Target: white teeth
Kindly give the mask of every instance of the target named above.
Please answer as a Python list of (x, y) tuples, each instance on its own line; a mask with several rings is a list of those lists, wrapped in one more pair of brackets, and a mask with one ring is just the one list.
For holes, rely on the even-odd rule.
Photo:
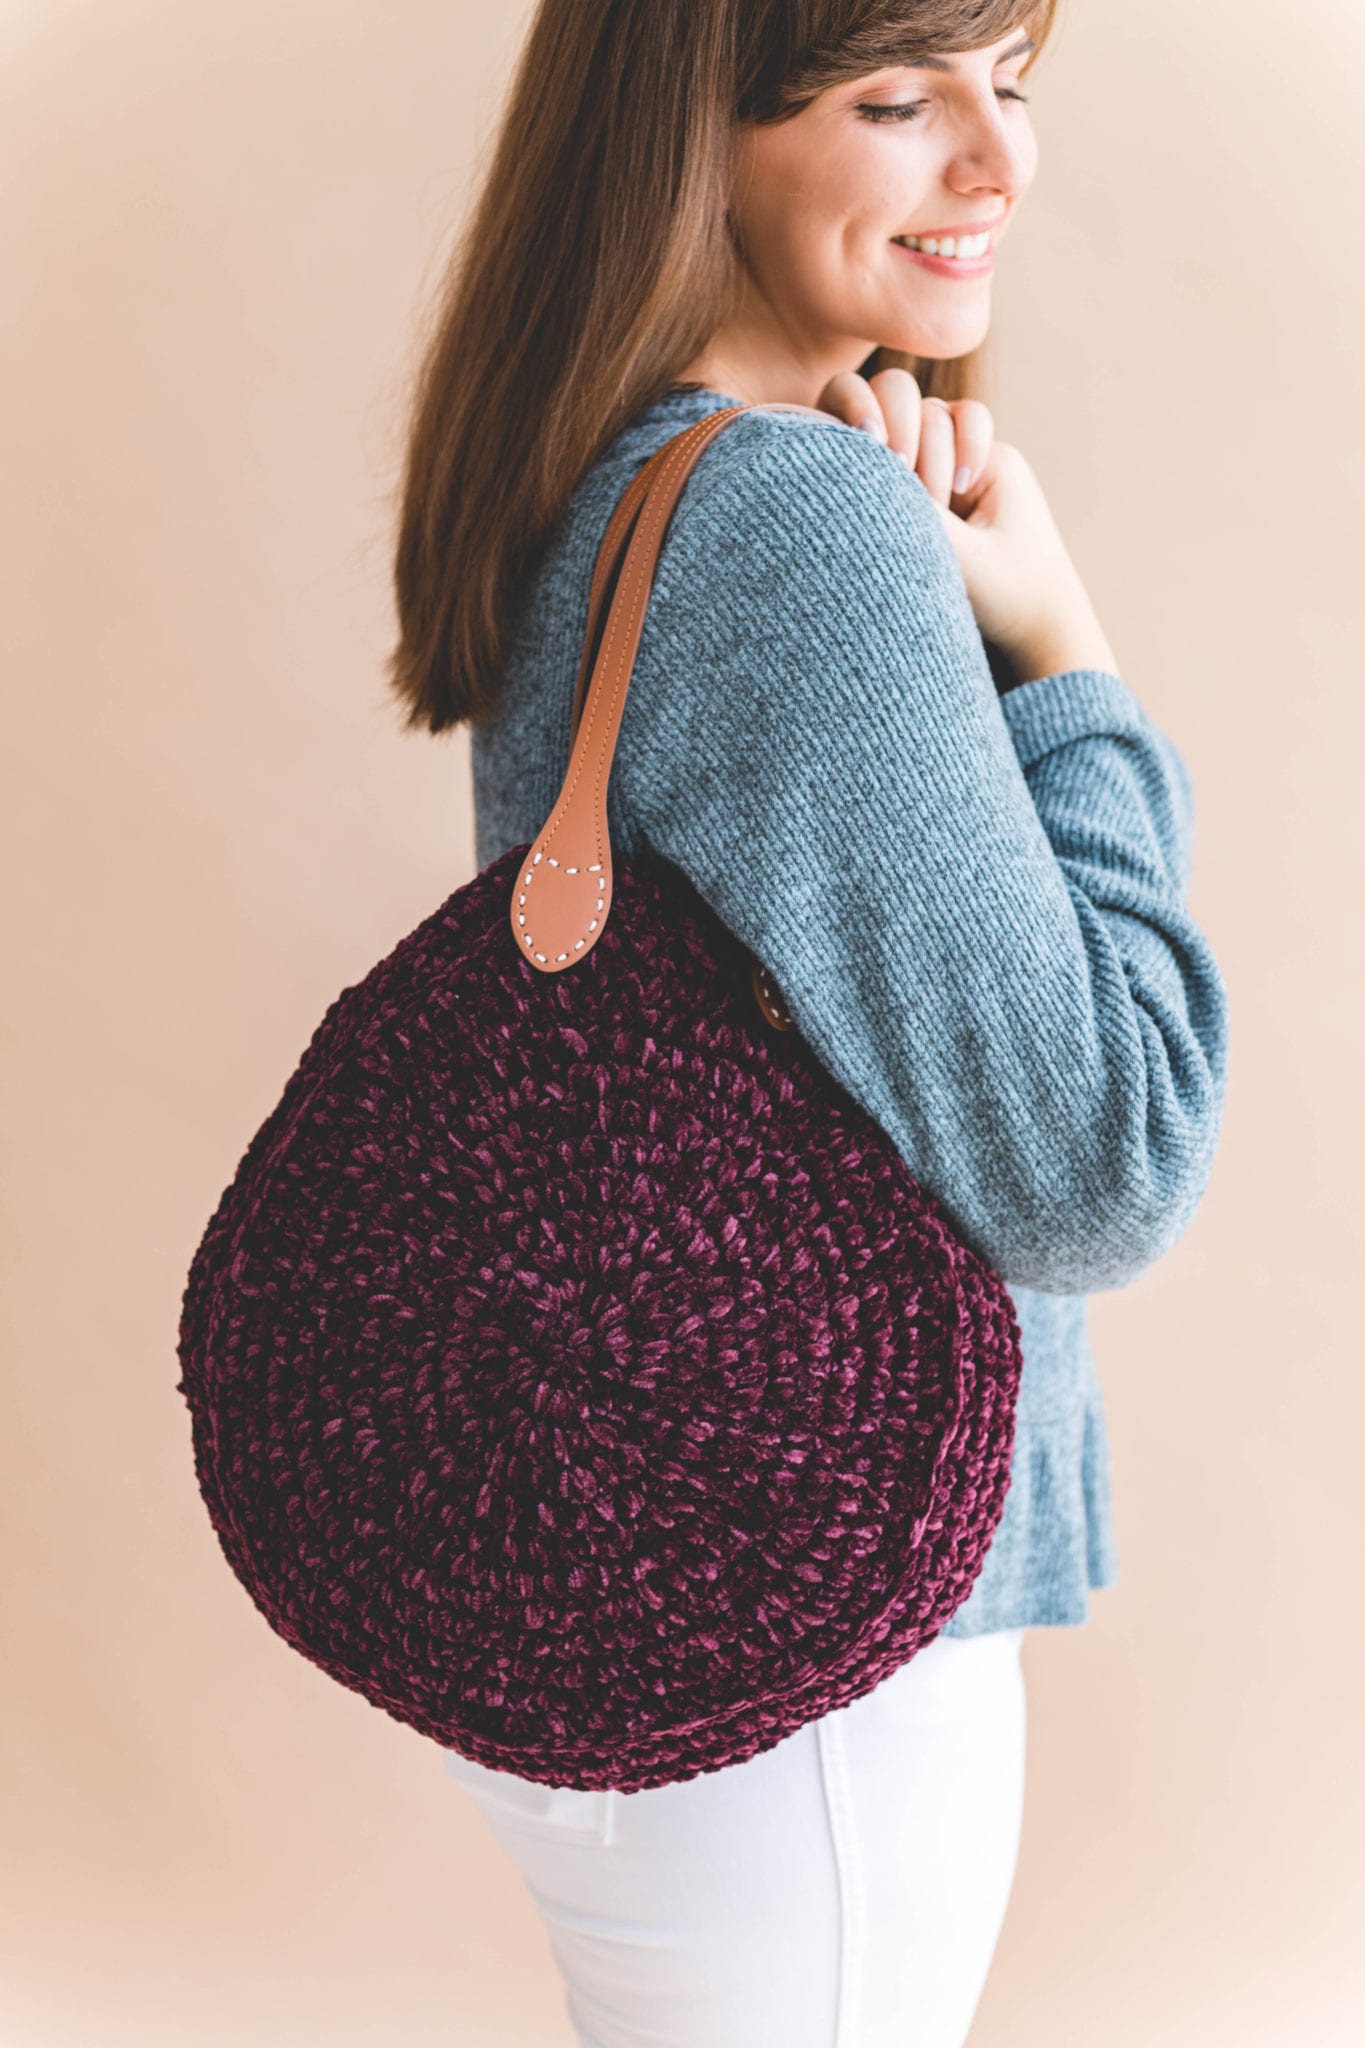
[(963, 260), (974, 260), (984, 254), (990, 243), (989, 230), (978, 234), (959, 237), (947, 236), (941, 238), (906, 235), (893, 238), (910, 248), (924, 253)]

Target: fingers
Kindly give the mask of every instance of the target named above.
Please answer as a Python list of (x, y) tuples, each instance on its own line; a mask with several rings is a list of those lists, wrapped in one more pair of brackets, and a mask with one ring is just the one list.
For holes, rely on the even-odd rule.
[(819, 407), (851, 425), (865, 427), (914, 467), (919, 450), (922, 400), (918, 381), (903, 368), (893, 367), (877, 372), (870, 381), (854, 371), (840, 372), (830, 379), (820, 394)]
[(869, 382), (885, 422), (889, 447), (903, 457), (911, 468), (915, 466), (920, 444), (923, 401), (919, 385), (911, 373), (901, 367), (891, 367), (877, 373)]
[(952, 495), (960, 497), (970, 493), (979, 480), (988, 460), (994, 438), (994, 422), (992, 412), (981, 400), (963, 399), (951, 402), (956, 428), (956, 465), (952, 482)]
[(827, 382), (817, 402), (818, 408), (856, 428), (867, 422), (869, 431), (885, 443), (887, 439), (887, 429), (877, 395), (868, 381), (852, 370), (838, 373)]
[(954, 496), (961, 500), (970, 493), (988, 460), (993, 438), (993, 417), (983, 402), (971, 399), (947, 401), (927, 397), (924, 402), (917, 470), (931, 495), (945, 506)]
[(952, 412), (945, 401), (931, 397), (923, 401), (919, 454), (916, 466), (922, 481), (932, 497), (946, 505), (951, 496), (953, 475), (957, 466), (955, 425)]
[(980, 399), (947, 400), (923, 396), (915, 376), (903, 368), (889, 367), (868, 380), (852, 370), (838, 373), (828, 381), (820, 395), (819, 408), (855, 427), (864, 427), (898, 454), (919, 474), (931, 496), (945, 508), (954, 497), (961, 501), (974, 489), (987, 465), (994, 437), (993, 413)]

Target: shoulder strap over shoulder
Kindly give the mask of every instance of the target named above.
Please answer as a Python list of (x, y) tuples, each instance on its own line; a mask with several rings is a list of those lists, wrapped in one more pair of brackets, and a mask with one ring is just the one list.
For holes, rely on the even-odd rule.
[[(748, 410), (793, 411), (831, 417), (811, 407), (775, 403), (754, 407), (742, 404), (717, 410), (670, 438), (641, 468), (622, 495), (605, 532), (595, 566), (572, 715), (570, 755), (564, 782), (550, 817), (519, 867), (510, 904), (511, 927), (520, 952), (541, 972), (556, 972), (584, 955), (602, 933), (610, 911), (612, 875), (606, 799), (611, 765), (658, 555), (672, 510), (702, 450), (732, 421)], [(607, 609), (599, 645), (598, 628)]]
[[(572, 705), (570, 732), (571, 742), (576, 734), (590, 674), (598, 648), (605, 603), (610, 599), (635, 520), (649, 486), (679, 435), (664, 444), (641, 465), (617, 504), (600, 545), (591, 586), (588, 619)], [(803, 405), (771, 402), (729, 408), (726, 413), (727, 420), (743, 410), (786, 411), (811, 414), (826, 419), (832, 416)]]

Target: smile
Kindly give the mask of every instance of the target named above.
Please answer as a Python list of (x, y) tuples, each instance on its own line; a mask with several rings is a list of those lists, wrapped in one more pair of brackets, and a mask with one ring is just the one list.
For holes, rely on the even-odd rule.
[(989, 274), (994, 266), (995, 258), (988, 232), (955, 237), (897, 236), (892, 238), (895, 246), (922, 268), (947, 276), (974, 278)]
[(928, 254), (963, 260), (975, 259), (985, 252), (991, 243), (988, 231), (957, 237), (950, 235), (937, 238), (932, 236), (922, 237), (910, 235), (894, 237), (902, 246)]

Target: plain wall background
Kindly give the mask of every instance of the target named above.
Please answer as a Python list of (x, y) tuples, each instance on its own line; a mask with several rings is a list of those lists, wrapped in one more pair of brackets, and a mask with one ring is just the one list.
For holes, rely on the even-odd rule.
[[(5, 1539), (5, 1788), (0, 2037), (8, 2048), (568, 2045), (559, 1989), (533, 1908), (431, 1745), (317, 1672), (269, 1631), (225, 1566), (195, 1487), (174, 1349), (181, 1286), (203, 1223), (326, 1005), (474, 871), (466, 738), (402, 739), (380, 673), (392, 636), (387, 549), (414, 336), (489, 136), (526, 9), (437, 0), (5, 0), (0, 9), (4, 662)], [(1112, 1434), (1121, 1576), (1082, 1628), (1030, 1632), (1030, 1785), (1018, 1878), (972, 2048), (1345, 2048), (1365, 2027), (1362, 1927), (1360, 1182), (1362, 389), (1365, 19), (1351, 0), (1299, 10), (1284, 0), (1073, 0), (1031, 86), (1043, 164), (996, 277), (997, 429), (1034, 460), (1131, 684), (1187, 754), (1197, 802), (1192, 898), (1231, 989), (1232, 1071), (1221, 1154), (1200, 1213), (1168, 1260), (1090, 1309)]]

